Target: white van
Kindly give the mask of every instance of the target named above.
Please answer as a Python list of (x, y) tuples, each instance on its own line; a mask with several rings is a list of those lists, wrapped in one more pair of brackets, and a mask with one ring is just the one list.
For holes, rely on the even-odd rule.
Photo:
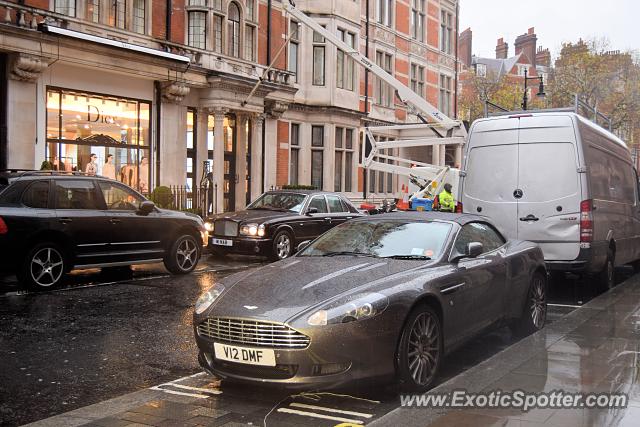
[(597, 281), (604, 289), (613, 286), (614, 266), (632, 263), (637, 267), (640, 256), (640, 212), (638, 178), (628, 149), (624, 142), (609, 132), (577, 114), (564, 112), (547, 112), (495, 117), (476, 121), (471, 128), (464, 158), (461, 198), (464, 212), (486, 215), (509, 237), (536, 242), (542, 247), (549, 271), (571, 271), (597, 275)]

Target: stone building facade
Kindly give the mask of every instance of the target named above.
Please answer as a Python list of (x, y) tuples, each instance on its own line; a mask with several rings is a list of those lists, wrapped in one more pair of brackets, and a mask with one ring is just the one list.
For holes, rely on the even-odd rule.
[[(111, 175), (147, 193), (160, 184), (197, 187), (206, 168), (213, 172), (217, 212), (241, 208), (268, 188), (292, 184), (312, 185), (358, 197), (364, 190), (380, 196), (395, 196), (403, 178), (370, 172), (365, 187), (363, 170), (359, 169), (360, 129), (366, 125), (417, 121), (394, 97), (392, 91), (339, 50), (285, 13), (279, 0), (0, 0), (0, 168), (40, 168), (45, 160), (53, 169), (84, 171), (92, 153), (98, 156), (99, 173)], [(451, 116), (455, 114), (457, 5), (455, 0), (297, 0), (295, 4), (333, 32), (377, 62)], [(430, 148), (412, 151), (417, 160), (453, 164), (459, 159), (460, 147)]]

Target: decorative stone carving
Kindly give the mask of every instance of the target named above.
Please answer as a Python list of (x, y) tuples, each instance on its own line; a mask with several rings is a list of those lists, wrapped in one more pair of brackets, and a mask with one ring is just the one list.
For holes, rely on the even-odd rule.
[(162, 96), (165, 101), (172, 103), (179, 104), (183, 101), (184, 97), (188, 95), (191, 89), (184, 83), (175, 81), (169, 81), (167, 82), (163, 82), (162, 87)]
[(388, 44), (393, 45), (395, 44), (395, 35), (391, 32), (382, 28), (375, 28), (375, 39), (378, 40), (383, 41)]
[(287, 103), (275, 100), (265, 100), (265, 111), (268, 116), (275, 119), (280, 119), (284, 113), (288, 110), (289, 104)]
[(411, 53), (412, 53), (421, 57), (426, 57), (427, 53), (427, 49), (423, 46), (419, 45), (416, 43), (411, 43), (410, 46)]
[(28, 54), (18, 53), (11, 56), (10, 63), (10, 78), (21, 81), (31, 82), (35, 82), (43, 71), (46, 70), (52, 61), (50, 59)]

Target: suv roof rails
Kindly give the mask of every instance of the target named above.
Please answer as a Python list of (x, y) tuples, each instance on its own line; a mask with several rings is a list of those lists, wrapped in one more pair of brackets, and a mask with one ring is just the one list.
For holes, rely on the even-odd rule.
[(66, 171), (44, 170), (22, 169), (16, 169), (10, 168), (0, 170), (0, 173), (13, 173), (18, 174), (19, 177), (30, 176), (46, 175), (53, 176), (99, 176), (97, 175), (91, 175), (84, 172), (74, 171)]

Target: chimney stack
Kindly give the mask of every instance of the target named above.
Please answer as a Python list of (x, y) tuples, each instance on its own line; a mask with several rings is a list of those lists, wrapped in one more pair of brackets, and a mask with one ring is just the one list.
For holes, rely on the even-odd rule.
[(535, 67), (536, 65), (536, 56), (537, 50), (536, 46), (537, 42), (537, 38), (534, 27), (529, 28), (527, 33), (517, 37), (515, 43), (515, 55), (522, 53), (527, 56), (531, 64)]
[(460, 60), (466, 67), (470, 67), (472, 62), (472, 32), (470, 28), (468, 28), (461, 33), (460, 32), (458, 45), (459, 47), (459, 56)]
[(541, 47), (539, 47), (536, 54), (535, 61), (537, 65), (541, 65), (546, 67), (550, 67), (551, 65), (551, 57), (549, 49), (544, 49)]
[(508, 43), (505, 42), (503, 38), (499, 38), (497, 42), (496, 51), (496, 59), (504, 59), (508, 58)]

